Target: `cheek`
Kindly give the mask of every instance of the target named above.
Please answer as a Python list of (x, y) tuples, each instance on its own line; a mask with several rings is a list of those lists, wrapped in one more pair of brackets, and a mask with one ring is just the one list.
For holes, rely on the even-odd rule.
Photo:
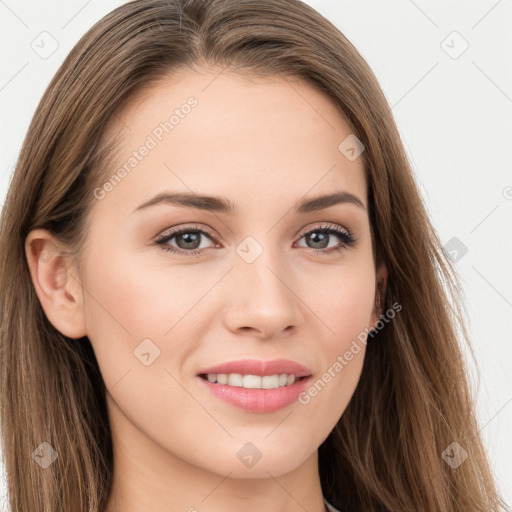
[(358, 383), (363, 365), (366, 347), (365, 341), (367, 332), (371, 325), (371, 318), (374, 305), (375, 279), (372, 261), (368, 260), (366, 265), (359, 264), (336, 269), (329, 278), (325, 276), (316, 282), (323, 285), (310, 289), (307, 304), (315, 314), (315, 331), (320, 334), (317, 339), (318, 354), (322, 364), (319, 369), (319, 374), (298, 402), (312, 410), (327, 423), (335, 424), (348, 404)]
[(150, 352), (151, 366), (164, 366), (170, 369), (186, 358), (187, 354), (194, 350), (195, 329), (199, 326), (203, 304), (200, 300), (218, 279), (216, 275), (194, 272), (192, 266), (187, 267), (177, 266), (173, 269), (162, 265), (145, 266), (136, 256), (127, 256), (128, 252), (116, 251), (113, 243), (106, 251), (109, 255), (108, 261), (93, 254), (87, 260), (87, 280), (84, 287), (86, 325), (89, 338), (94, 349), (107, 389), (129, 371), (146, 367), (141, 364), (140, 354)]
[(327, 273), (316, 273), (316, 286), (305, 284), (304, 293), (307, 298), (307, 304), (318, 319), (318, 324), (322, 329), (322, 339), (326, 341), (327, 353), (332, 352), (329, 347), (333, 350), (341, 350), (363, 331), (370, 326), (375, 297), (375, 277), (373, 263), (369, 260), (365, 263), (360, 261), (353, 264), (329, 270)]
[(112, 414), (117, 414), (118, 409), (142, 430), (155, 432), (163, 436), (176, 422), (176, 410), (184, 415), (197, 413), (197, 405), (177, 381), (181, 381), (180, 364), (194, 348), (192, 332), (196, 321), (192, 307), (211, 285), (205, 282), (189, 283), (194, 278), (191, 272), (187, 273), (188, 279), (172, 278), (180, 274), (179, 268), (174, 274), (167, 269), (152, 270), (141, 268), (141, 264), (112, 250), (108, 263), (92, 257), (87, 262), (89, 266), (85, 307), (88, 335), (95, 352), (110, 400), (115, 404)]
[(93, 257), (88, 260), (88, 274), (86, 300), (86, 312), (92, 332), (100, 322), (103, 328), (116, 329), (121, 333), (128, 334), (135, 340), (136, 337), (161, 337), (178, 321), (212, 285), (197, 273), (178, 266), (173, 270), (169, 265), (162, 264), (147, 266), (136, 255), (116, 254), (115, 250), (108, 249), (109, 261), (99, 261)]

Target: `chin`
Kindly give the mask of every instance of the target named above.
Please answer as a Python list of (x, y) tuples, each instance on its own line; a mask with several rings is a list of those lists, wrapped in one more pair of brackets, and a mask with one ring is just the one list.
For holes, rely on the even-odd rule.
[(222, 450), (217, 459), (212, 461), (206, 469), (224, 476), (229, 474), (230, 478), (251, 479), (269, 478), (271, 476), (276, 477), (292, 472), (307, 461), (309, 457), (316, 454), (316, 449), (302, 451), (288, 442), (285, 450), (280, 450), (267, 440), (266, 444), (264, 441), (252, 443), (248, 440), (233, 450)]

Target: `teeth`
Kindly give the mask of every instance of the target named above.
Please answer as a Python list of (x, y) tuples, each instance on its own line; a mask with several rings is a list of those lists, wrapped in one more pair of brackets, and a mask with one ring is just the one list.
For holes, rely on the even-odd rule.
[(262, 381), (262, 377), (261, 376), (251, 375), (247, 375), (243, 376), (243, 386), (244, 388), (255, 389), (261, 388)]
[(228, 377), (228, 385), (232, 386), (241, 387), (242, 387), (243, 383), (243, 376), (240, 374), (229, 374)]
[(277, 375), (274, 375), (270, 376), (263, 376), (261, 382), (261, 388), (264, 389), (274, 389), (278, 387), (279, 387), (279, 376)]
[(224, 385), (228, 384), (229, 386), (241, 387), (249, 389), (273, 389), (293, 384), (296, 380), (295, 374), (279, 374), (267, 376), (232, 374), (207, 374), (207, 380), (211, 383), (218, 383)]

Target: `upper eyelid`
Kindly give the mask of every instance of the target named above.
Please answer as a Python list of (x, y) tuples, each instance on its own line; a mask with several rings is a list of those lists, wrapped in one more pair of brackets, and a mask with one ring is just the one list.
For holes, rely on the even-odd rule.
[[(181, 227), (172, 228), (168, 231), (164, 231), (161, 235), (157, 235), (154, 239), (158, 240), (167, 239), (167, 241), (183, 232), (192, 231), (196, 231), (201, 232), (209, 236), (212, 240), (217, 241), (219, 237), (206, 227), (195, 224), (193, 225), (185, 225)], [(295, 236), (301, 238), (311, 231), (318, 230), (325, 230), (332, 229), (337, 231), (340, 230), (352, 238), (354, 237), (351, 231), (343, 226), (325, 221), (319, 223), (321, 224), (311, 225), (300, 230), (298, 232)]]
[(317, 225), (310, 226), (299, 231), (296, 236), (303, 236), (311, 231), (318, 230), (325, 230), (332, 229), (338, 231), (340, 230), (345, 232), (350, 236), (352, 232), (343, 226), (336, 224), (325, 222), (322, 223)]

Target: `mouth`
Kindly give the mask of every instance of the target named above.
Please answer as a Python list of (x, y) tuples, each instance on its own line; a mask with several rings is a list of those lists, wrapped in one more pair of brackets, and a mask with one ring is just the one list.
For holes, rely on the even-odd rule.
[(312, 376), (311, 370), (293, 361), (281, 359), (270, 361), (265, 361), (250, 359), (229, 362), (201, 370), (196, 376), (201, 384), (212, 395), (229, 404), (248, 412), (255, 413), (269, 413), (277, 411), (291, 405), (305, 389)]
[(275, 389), (290, 386), (307, 378), (310, 376), (298, 376), (294, 374), (286, 374), (286, 373), (270, 375), (259, 375), (231, 373), (230, 374), (222, 373), (210, 373), (206, 374), (199, 374), (199, 377), (213, 384), (217, 384), (243, 388), (248, 389)]

